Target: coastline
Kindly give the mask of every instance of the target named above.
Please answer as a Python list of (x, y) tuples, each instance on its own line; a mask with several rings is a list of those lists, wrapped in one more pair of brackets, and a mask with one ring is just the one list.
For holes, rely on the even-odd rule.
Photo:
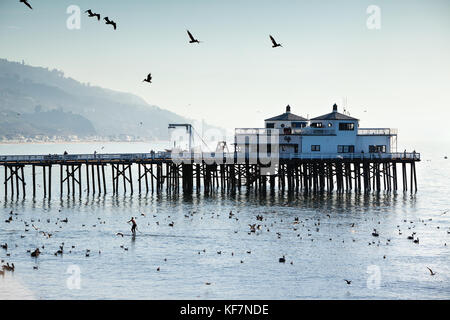
[(16, 145), (39, 144), (77, 144), (100, 143), (165, 143), (168, 141), (158, 140), (137, 140), (129, 141), (123, 140), (119, 141), (109, 140), (76, 140), (66, 141), (62, 140), (54, 141), (24, 141), (11, 140), (7, 141), (0, 141), (0, 145), (10, 145), (14, 144)]

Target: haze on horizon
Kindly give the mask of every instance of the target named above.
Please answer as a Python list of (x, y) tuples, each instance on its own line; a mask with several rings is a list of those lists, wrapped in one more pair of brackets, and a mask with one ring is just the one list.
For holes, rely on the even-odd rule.
[[(262, 127), (264, 119), (284, 112), (286, 104), (291, 104), (293, 114), (312, 117), (330, 112), (332, 104), (336, 102), (342, 111), (343, 98), (347, 97), (347, 111), (361, 120), (360, 127), (391, 127), (399, 129), (399, 141), (428, 140), (450, 141), (447, 116), (450, 103), (450, 2), (446, 0), (419, 1), (358, 0), (338, 1), (270, 1), (266, 0), (196, 1), (167, 0), (163, 1), (75, 0), (66, 1), (30, 0), (32, 11), (17, 0), (7, 0), (0, 3), (0, 57), (33, 65), (59, 69), (74, 79), (107, 88), (137, 94), (149, 103), (190, 118), (203, 119), (209, 123), (227, 128), (244, 127)], [(82, 9), (81, 30), (70, 30), (66, 27), (67, 7), (77, 5)], [(371, 4), (381, 8), (381, 30), (367, 29), (367, 9)], [(117, 30), (84, 14), (88, 8), (117, 22)], [(283, 44), (282, 48), (271, 49), (269, 33)], [(188, 44), (187, 28), (203, 43)], [(154, 82), (150, 85), (142, 81), (150, 71)]]

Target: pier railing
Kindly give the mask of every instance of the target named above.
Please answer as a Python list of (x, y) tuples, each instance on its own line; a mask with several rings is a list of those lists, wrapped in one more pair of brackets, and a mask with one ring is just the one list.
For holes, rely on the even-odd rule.
[[(244, 186), (248, 188), (258, 188), (264, 192), (267, 182), (273, 192), (278, 179), (278, 187), (283, 191), (286, 184), (289, 193), (299, 188), (307, 191), (332, 191), (336, 187), (338, 192), (355, 189), (367, 192), (371, 190), (397, 190), (397, 165), (401, 164), (403, 187), (404, 192), (408, 187), (406, 165), (410, 165), (410, 181), (411, 191), (418, 189), (415, 168), (415, 162), (420, 160), (420, 153), (413, 152), (379, 153), (285, 153), (274, 152), (267, 154), (263, 152), (253, 153), (193, 152), (168, 152), (99, 154), (27, 155), (0, 155), (0, 173), (4, 180), (0, 185), (4, 189), (5, 198), (10, 193), (12, 197), (22, 194), (25, 198), (26, 189), (32, 188), (33, 198), (37, 189), (43, 190), (44, 199), (52, 195), (52, 181), (58, 178), (58, 174), (52, 176), (52, 168), (57, 167), (59, 172), (60, 195), (91, 194), (104, 194), (112, 189), (113, 194), (117, 194), (119, 189), (133, 193), (133, 175), (137, 177), (139, 194), (144, 186), (147, 192), (152, 191), (161, 192), (164, 188), (169, 192), (178, 192), (181, 185), (184, 192), (191, 193), (194, 189), (194, 182), (198, 192), (202, 188), (207, 192), (213, 192), (219, 185), (224, 190), (237, 190)], [(108, 189), (105, 171), (110, 167), (112, 183)], [(41, 184), (37, 183), (37, 169), (42, 171)], [(27, 184), (25, 177), (31, 173), (31, 184)], [(32, 169), (25, 171), (26, 166)]]
[[(335, 129), (323, 128), (319, 128), (305, 127), (303, 128), (290, 128), (290, 134), (299, 135), (335, 135), (336, 133)], [(235, 128), (235, 135), (270, 135), (276, 132), (283, 135), (284, 129), (266, 128)], [(398, 129), (394, 128), (358, 128), (357, 135), (373, 135), (392, 136), (396, 136), (398, 133)]]
[[(254, 153), (231, 153), (209, 152), (198, 153), (190, 152), (181, 152), (173, 155), (169, 152), (157, 152), (153, 153), (137, 153), (115, 154), (93, 154), (45, 155), (0, 155), (0, 163), (15, 162), (54, 162), (77, 161), (138, 161), (143, 160), (168, 161), (175, 160), (179, 161), (188, 160), (206, 160), (210, 161), (215, 159), (219, 160), (224, 158), (231, 159), (244, 159), (248, 158), (252, 159), (263, 158), (277, 158), (276, 154)], [(377, 159), (396, 160), (420, 160), (420, 153), (414, 152), (397, 152), (395, 153), (288, 153), (290, 154), (279, 153), (278, 158), (287, 160), (296, 159), (317, 159), (321, 160), (334, 159), (350, 159), (373, 160)]]
[(8, 162), (27, 161), (31, 162), (36, 161), (36, 162), (43, 161), (87, 161), (104, 160), (109, 161), (120, 160), (129, 160), (129, 161), (146, 159), (153, 160), (171, 160), (171, 152), (156, 152), (154, 153), (145, 153), (103, 154), (74, 154), (60, 155), (56, 154), (42, 155), (0, 155), (0, 162)]
[(394, 136), (398, 134), (398, 129), (392, 128), (359, 128), (358, 131), (358, 135), (375, 135)]
[(336, 133), (334, 129), (322, 128), (318, 128), (307, 127), (303, 128), (286, 128), (282, 129), (274, 128), (235, 128), (235, 135), (264, 135), (281, 134), (285, 134), (286, 129), (289, 133), (287, 134), (298, 135), (335, 135)]

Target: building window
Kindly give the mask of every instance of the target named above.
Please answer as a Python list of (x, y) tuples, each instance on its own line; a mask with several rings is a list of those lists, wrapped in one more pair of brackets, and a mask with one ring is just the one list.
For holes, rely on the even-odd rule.
[(344, 131), (353, 131), (354, 129), (354, 123), (339, 123), (339, 130)]
[(322, 122), (315, 122), (314, 124), (313, 122), (310, 126), (314, 128), (323, 128), (323, 126)]
[(266, 128), (274, 128), (274, 125), (276, 124), (272, 123), (266, 123)]
[(320, 151), (320, 145), (311, 145), (311, 151), (315, 152)]
[(281, 127), (284, 128), (285, 126), (285, 124), (281, 124)]
[(386, 145), (370, 145), (369, 148), (369, 153), (386, 153)]
[(292, 122), (292, 128), (301, 128), (306, 127), (306, 123), (304, 122)]
[(328, 124), (328, 127), (332, 127), (333, 125), (330, 121)]
[(337, 152), (340, 153), (354, 153), (354, 146), (352, 145), (338, 145)]

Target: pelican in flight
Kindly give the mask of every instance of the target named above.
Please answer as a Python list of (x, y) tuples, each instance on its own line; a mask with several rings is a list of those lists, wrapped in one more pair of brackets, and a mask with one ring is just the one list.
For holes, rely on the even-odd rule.
[(151, 82), (152, 78), (151, 73), (149, 73), (146, 79), (143, 80), (143, 82), (153, 83)]
[(194, 37), (188, 29), (187, 31), (188, 35), (190, 39), (189, 43), (200, 43), (200, 41), (199, 40), (194, 38)]
[(100, 14), (96, 13), (93, 13), (91, 10), (91, 9), (88, 10), (84, 12), (89, 14), (87, 15), (90, 17), (97, 17), (98, 21), (100, 20)]
[(116, 23), (112, 20), (111, 20), (107, 17), (104, 18), (104, 19), (106, 22), (106, 24), (111, 24), (114, 28), (115, 31), (116, 29)]
[(20, 2), (25, 4), (25, 5), (31, 9), (32, 9), (31, 5), (26, 1), (28, 0), (20, 0)]
[(271, 40), (273, 45), (272, 44), (272, 48), (281, 47), (282, 47), (282, 44), (276, 42), (276, 41), (270, 34), (269, 36)]

